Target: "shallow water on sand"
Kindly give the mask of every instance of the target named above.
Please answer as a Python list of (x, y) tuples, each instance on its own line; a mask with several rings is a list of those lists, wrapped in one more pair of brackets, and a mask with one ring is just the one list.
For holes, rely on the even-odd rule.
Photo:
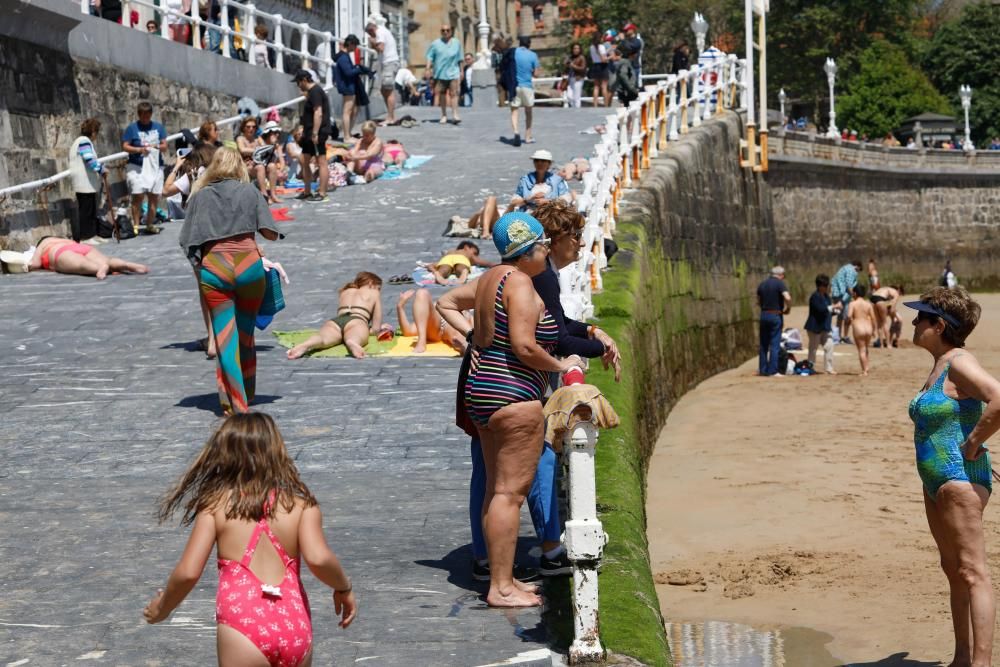
[(844, 664), (832, 656), (824, 646), (834, 638), (830, 635), (807, 628), (795, 627), (783, 627), (771, 629), (759, 629), (746, 625), (721, 621), (707, 621), (695, 623), (667, 623), (666, 628), (675, 667), (833, 667)]

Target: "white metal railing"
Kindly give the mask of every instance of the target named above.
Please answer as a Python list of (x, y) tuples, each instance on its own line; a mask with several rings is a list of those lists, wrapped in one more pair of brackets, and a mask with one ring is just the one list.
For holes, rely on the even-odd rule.
[[(725, 108), (745, 108), (745, 64), (734, 55), (727, 55), (709, 63), (662, 77), (656, 74), (657, 82), (644, 87), (636, 100), (606, 116), (603, 135), (590, 160), (590, 170), (583, 175), (583, 192), (578, 200), (578, 210), (586, 216), (580, 260), (560, 270), (561, 301), (567, 316), (580, 320), (590, 319), (594, 313), (592, 294), (602, 286), (601, 271), (607, 264), (603, 239), (613, 237), (622, 192), (638, 180), (662, 149)], [(594, 505), (596, 483), (593, 462), (597, 433), (591, 424), (581, 424), (563, 440), (570, 455), (570, 477), (571, 520), (566, 523), (565, 541), (569, 560), (573, 563), (574, 588), (573, 601), (575, 638), (570, 650), (571, 664), (602, 660), (605, 655), (599, 639), (597, 569), (606, 539)]]
[[(46, 178), (0, 189), (0, 199), (15, 194), (31, 190), (45, 188), (56, 183), (70, 175), (70, 171), (66, 170)], [(267, 107), (261, 110), (262, 115), (273, 109), (278, 110), (299, 104), (304, 101), (303, 95), (279, 104)], [(129, 154), (125, 152), (117, 152), (97, 159), (99, 163), (103, 164), (128, 158)], [(236, 124), (242, 120), (243, 116), (237, 115), (215, 122), (218, 128)], [(182, 131), (166, 137), (165, 141), (173, 141), (183, 136)], [(327, 92), (332, 91), (332, 86), (323, 86)], [(198, 131), (198, 127), (188, 129), (193, 133)]]
[[(253, 3), (241, 3), (234, 0), (218, 0), (221, 11), (218, 24), (200, 17), (198, 0), (192, 0), (190, 12), (183, 13), (147, 0), (122, 0), (123, 16), (130, 16), (130, 4), (149, 9), (152, 16), (160, 16), (160, 35), (168, 38), (168, 24), (181, 22), (191, 27), (193, 48), (201, 49), (202, 33), (218, 35), (220, 54), (230, 59), (235, 51), (233, 45), (238, 38), (245, 45), (249, 64), (256, 65), (253, 49), (259, 43), (276, 53), (275, 70), (285, 72), (287, 67), (286, 56), (298, 58), (302, 66), (311, 65), (328, 86), (333, 84), (333, 68), (334, 45), (343, 39), (331, 32), (314, 29), (306, 22), (296, 22), (283, 18), (281, 14), (266, 12), (255, 7)], [(255, 28), (259, 23), (268, 27), (269, 39), (263, 40), (256, 38)], [(350, 12), (344, 13), (342, 5), (350, 0), (335, 0), (336, 16), (349, 16)], [(369, 63), (376, 52), (366, 46), (360, 46), (365, 62)], [(89, 14), (89, 0), (80, 0), (82, 13)], [(237, 31), (230, 26), (231, 19), (239, 19), (241, 29)], [(298, 36), (298, 49), (286, 44), (286, 38), (291, 42), (295, 41)], [(144, 22), (140, 21), (134, 28), (144, 30)], [(316, 45), (310, 50), (310, 40)]]
[(605, 118), (605, 131), (590, 160), (590, 170), (584, 174), (582, 192), (578, 200), (578, 208), (587, 218), (584, 234), (584, 249), (579, 260), (560, 272), (563, 305), (569, 317), (584, 320), (593, 316), (592, 293), (602, 287), (601, 270), (608, 265), (603, 246), (604, 239), (613, 237), (622, 191), (635, 181), (670, 140), (674, 141), (724, 108), (744, 108), (744, 64), (734, 55), (728, 55), (707, 65), (696, 65), (693, 69), (667, 75), (647, 75), (658, 78), (655, 84), (646, 85), (638, 98), (626, 108), (620, 107)]

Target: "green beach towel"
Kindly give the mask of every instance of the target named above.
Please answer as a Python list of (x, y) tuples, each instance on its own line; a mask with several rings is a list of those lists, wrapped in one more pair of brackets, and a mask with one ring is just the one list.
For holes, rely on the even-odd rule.
[[(316, 328), (294, 331), (274, 331), (273, 333), (279, 344), (286, 348), (290, 348), (304, 341), (318, 332)], [(384, 355), (395, 346), (395, 341), (379, 342), (375, 336), (371, 336), (365, 349), (367, 355), (375, 356)], [(326, 349), (308, 353), (303, 357), (350, 357), (347, 348), (342, 344)]]

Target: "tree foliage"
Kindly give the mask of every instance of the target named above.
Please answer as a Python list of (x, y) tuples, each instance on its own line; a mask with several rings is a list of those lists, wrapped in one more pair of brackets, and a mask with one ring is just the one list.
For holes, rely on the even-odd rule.
[(895, 129), (905, 119), (924, 112), (953, 113), (949, 101), (937, 91), (924, 73), (910, 63), (903, 48), (883, 40), (877, 40), (858, 56), (858, 72), (847, 82), (847, 93), (837, 98), (838, 124), (841, 128), (851, 128), (874, 138), (882, 136)]
[(959, 91), (960, 85), (970, 85), (973, 90), (970, 123), (974, 140), (978, 145), (1000, 134), (1000, 37), (1000, 6), (988, 3), (966, 5), (956, 20), (943, 24), (933, 36), (923, 66), (931, 79), (951, 100), (956, 113), (961, 113)]

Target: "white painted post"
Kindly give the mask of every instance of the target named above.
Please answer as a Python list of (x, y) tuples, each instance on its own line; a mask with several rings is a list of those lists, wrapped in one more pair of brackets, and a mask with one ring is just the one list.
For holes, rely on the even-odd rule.
[(121, 19), (122, 21), (122, 25), (127, 27), (131, 27), (131, 17), (130, 4), (129, 0), (122, 0), (122, 15)]
[(703, 83), (702, 116), (703, 121), (707, 121), (711, 119), (713, 112), (712, 98), (719, 76), (717, 65), (714, 62), (706, 68), (706, 73), (702, 76), (708, 80)]
[(628, 169), (629, 146), (628, 115), (626, 109), (621, 107), (617, 109), (618, 133), (618, 142), (616, 154), (616, 158), (623, 170), (622, 179), (623, 187), (631, 187), (630, 169)]
[(231, 39), (229, 32), (229, 4), (228, 0), (221, 0), (220, 28), (222, 29), (221, 39), (220, 43), (222, 55), (227, 58), (231, 57), (230, 51)]
[(162, 38), (169, 39), (171, 38), (168, 25), (171, 16), (165, 6), (161, 6), (159, 9), (160, 13), (160, 34)]
[(695, 69), (690, 72), (688, 84), (689, 88), (692, 92), (691, 99), (691, 104), (692, 108), (690, 113), (691, 119), (691, 126), (696, 127), (701, 126), (703, 113), (702, 108), (704, 93), (704, 84), (701, 77), (704, 73), (704, 68), (696, 65)]
[(608, 539), (596, 512), (596, 480), (594, 459), (598, 435), (596, 427), (591, 422), (581, 422), (564, 436), (564, 449), (569, 455), (569, 483), (570, 518), (565, 525), (564, 541), (568, 558), (573, 564), (573, 602), (575, 638), (570, 648), (570, 664), (583, 662), (604, 660), (604, 652), (599, 636), (598, 588), (598, 565)]
[(275, 14), (273, 18), (274, 26), (274, 30), (273, 41), (276, 47), (275, 60), (275, 70), (281, 73), (285, 73), (284, 64), (284, 55), (283, 24), (284, 20), (280, 14)]
[(81, 0), (81, 13), (88, 15), (90, 14), (89, 0)]
[(243, 37), (246, 45), (247, 61), (250, 65), (255, 65), (254, 47), (257, 41), (255, 33), (256, 21), (256, 8), (254, 4), (248, 2), (245, 6), (245, 24), (241, 26)]
[(191, 0), (190, 16), (191, 20), (189, 24), (192, 37), (192, 44), (195, 49), (201, 49), (201, 31), (199, 9), (199, 4), (198, 0)]
[(334, 82), (332, 53), (333, 49), (334, 35), (328, 31), (324, 33), (325, 42), (323, 48), (323, 56), (326, 68), (325, 77), (327, 86), (332, 86)]
[(309, 39), (309, 27), (308, 23), (301, 23), (299, 26), (299, 33), (300, 39), (299, 50), (303, 55), (303, 61), (302, 68), (312, 68), (315, 66), (310, 62)]
[(669, 96), (668, 105), (668, 140), (675, 141), (679, 139), (679, 110), (677, 97), (678, 93), (678, 83), (679, 79), (676, 75), (672, 75), (668, 80), (667, 92)]

